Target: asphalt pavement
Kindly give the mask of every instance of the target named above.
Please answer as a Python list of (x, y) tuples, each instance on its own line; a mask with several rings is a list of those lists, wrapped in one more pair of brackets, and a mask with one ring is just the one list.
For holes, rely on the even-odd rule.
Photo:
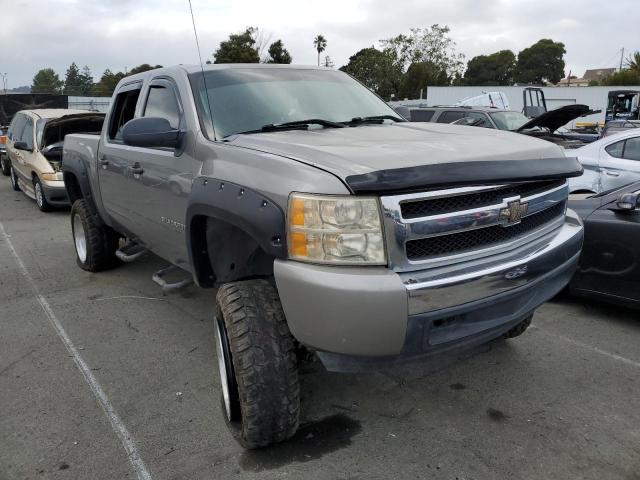
[(570, 299), (553, 300), (538, 310), (531, 329), (517, 339), (492, 343), (455, 358), (445, 356), (420, 365), (367, 374), (329, 374), (316, 364), (307, 365), (301, 375), (303, 412), (301, 431), (289, 442), (259, 451), (244, 452), (227, 430), (221, 411), (212, 322), (215, 292), (191, 286), (165, 296), (150, 276), (166, 263), (152, 255), (110, 271), (92, 275), (77, 268), (67, 210), (41, 214), (31, 199), (11, 189), (8, 178), (0, 176), (0, 479), (359, 479), (640, 479), (640, 315), (634, 311)]

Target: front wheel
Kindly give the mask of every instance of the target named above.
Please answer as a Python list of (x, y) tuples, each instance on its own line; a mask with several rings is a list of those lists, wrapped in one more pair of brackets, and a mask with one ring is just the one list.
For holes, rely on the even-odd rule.
[(222, 389), (222, 402), (227, 423), (233, 435), (243, 447), (250, 449), (262, 447), (285, 440), (293, 436), (298, 427), (300, 406), (299, 388), (294, 339), (289, 331), (277, 292), (267, 280), (250, 280), (225, 284), (219, 288), (216, 298), (216, 334), (219, 371)]
[(10, 177), (11, 185), (14, 191), (20, 191), (20, 187), (18, 183), (18, 178), (16, 173), (12, 165), (10, 165)]
[(94, 272), (108, 269), (120, 264), (114, 252), (118, 249), (119, 235), (114, 230), (102, 223), (84, 199), (74, 201), (71, 211), (71, 224), (78, 265), (84, 270)]
[(519, 336), (523, 334), (528, 328), (531, 324), (533, 316), (533, 313), (523, 320), (517, 325), (508, 331), (504, 336), (505, 339), (514, 338)]
[(48, 202), (44, 194), (43, 188), (41, 182), (38, 177), (34, 177), (33, 181), (33, 185), (36, 202), (39, 209), (43, 212), (48, 212), (53, 210), (53, 208)]
[(10, 166), (9, 162), (5, 154), (5, 156), (0, 156), (0, 167), (1, 173), (5, 176), (10, 176)]

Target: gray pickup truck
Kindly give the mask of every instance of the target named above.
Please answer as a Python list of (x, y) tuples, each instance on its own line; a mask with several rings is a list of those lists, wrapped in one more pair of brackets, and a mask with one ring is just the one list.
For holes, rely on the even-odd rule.
[(72, 206), (71, 223), (79, 267), (93, 272), (112, 267), (148, 249), (182, 270), (201, 288), (217, 288), (214, 316), (224, 415), (234, 435), (245, 448), (256, 448), (289, 438), (298, 428), (300, 405), (298, 363), (312, 351), (331, 371), (353, 371), (427, 358), (431, 355), (524, 333), (536, 308), (563, 288), (575, 271), (584, 231), (578, 217), (567, 208), (567, 178), (581, 174), (581, 165), (553, 144), (517, 134), (470, 127), (407, 122), (369, 90), (344, 73), (322, 68), (261, 65), (212, 65), (163, 68), (127, 77), (118, 83), (101, 135), (71, 134), (65, 138), (63, 157), (64, 180)]

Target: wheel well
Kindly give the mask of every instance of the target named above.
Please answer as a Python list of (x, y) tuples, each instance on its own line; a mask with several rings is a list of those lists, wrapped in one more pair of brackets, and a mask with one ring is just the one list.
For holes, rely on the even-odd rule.
[(71, 205), (77, 200), (83, 198), (82, 190), (78, 181), (75, 175), (71, 173), (66, 172), (63, 174), (65, 186)]
[(266, 253), (254, 238), (238, 227), (224, 220), (206, 216), (196, 216), (192, 219), (190, 227), (192, 256), (198, 284), (203, 287), (212, 287), (217, 284), (240, 280), (273, 276), (273, 263), (274, 257)]

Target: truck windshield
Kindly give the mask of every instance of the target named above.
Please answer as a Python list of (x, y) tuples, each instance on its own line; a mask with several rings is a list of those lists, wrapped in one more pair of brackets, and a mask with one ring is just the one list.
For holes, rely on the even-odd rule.
[(530, 120), (526, 116), (519, 112), (513, 111), (503, 111), (501, 112), (491, 112), (490, 114), (499, 129), (503, 130), (507, 130), (511, 131), (516, 130)]
[(191, 75), (190, 79), (198, 107), (199, 114), (208, 131), (211, 126), (209, 111), (212, 115), (216, 138), (222, 138), (238, 133), (259, 130), (266, 125), (274, 125), (311, 119), (320, 119), (332, 122), (349, 122), (356, 117), (398, 116), (395, 111), (369, 90), (347, 75), (339, 71), (283, 68), (255, 68), (247, 67), (205, 71), (205, 82), (201, 72)]

